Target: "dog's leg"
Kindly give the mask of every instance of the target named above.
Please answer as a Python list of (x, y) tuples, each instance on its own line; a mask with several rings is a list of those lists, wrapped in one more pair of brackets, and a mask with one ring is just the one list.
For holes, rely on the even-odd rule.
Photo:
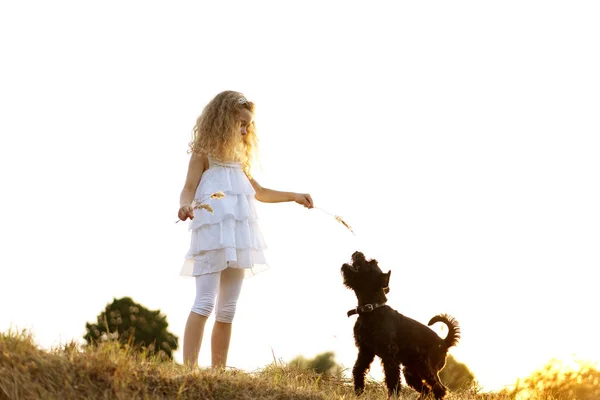
[(369, 349), (362, 347), (358, 349), (359, 351), (357, 359), (353, 368), (353, 375), (355, 391), (357, 394), (361, 394), (364, 390), (365, 375), (375, 357), (375, 353)]
[(431, 392), (430, 388), (424, 381), (421, 376), (414, 371), (407, 369), (405, 366), (403, 369), (404, 376), (407, 384), (418, 392), (420, 393), (419, 399), (423, 399), (427, 397)]
[(384, 368), (386, 387), (387, 385), (389, 395), (394, 395), (398, 393), (400, 389), (401, 385), (400, 380), (400, 364), (395, 360), (393, 356), (389, 356), (382, 359)]
[(447, 388), (443, 385), (438, 376), (437, 372), (432, 371), (428, 369), (424, 377), (427, 383), (431, 388), (433, 392), (435, 399), (438, 400), (444, 399), (447, 393)]
[(443, 384), (439, 378), (438, 374), (434, 372), (433, 376), (434, 375), (436, 382), (434, 386), (432, 387), (434, 395), (436, 399), (436, 400), (440, 399), (444, 399), (447, 393), (447, 389)]

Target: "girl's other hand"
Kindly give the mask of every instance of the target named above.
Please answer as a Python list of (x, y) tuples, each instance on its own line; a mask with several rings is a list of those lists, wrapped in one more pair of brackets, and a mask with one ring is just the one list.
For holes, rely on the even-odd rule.
[(312, 198), (311, 198), (310, 194), (307, 194), (295, 193), (294, 197), (294, 201), (299, 204), (302, 205), (307, 208), (310, 209), (314, 207)]
[(188, 218), (193, 219), (194, 217), (193, 209), (191, 205), (192, 204), (185, 204), (180, 207), (180, 208), (178, 212), (178, 216), (180, 220), (184, 221)]

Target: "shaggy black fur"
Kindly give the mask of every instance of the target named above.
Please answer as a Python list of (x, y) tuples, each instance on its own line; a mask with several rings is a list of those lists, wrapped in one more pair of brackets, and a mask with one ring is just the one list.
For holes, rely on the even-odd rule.
[[(459, 323), (452, 317), (445, 314), (436, 315), (429, 321), (428, 326), (440, 321), (448, 326), (448, 334), (445, 339), (440, 338), (435, 332), (426, 326), (399, 313), (385, 304), (391, 272), (383, 273), (375, 260), (366, 260), (363, 253), (355, 252), (352, 256), (352, 264), (343, 264), (341, 270), (345, 286), (353, 290), (358, 298), (357, 312), (359, 315), (354, 327), (355, 344), (358, 348), (358, 356), (353, 369), (354, 386), (358, 395), (364, 391), (365, 375), (376, 355), (381, 359), (385, 374), (385, 380), (389, 395), (399, 392), (400, 386), (400, 365), (403, 365), (403, 373), (407, 384), (425, 396), (433, 393), (435, 399), (444, 399), (447, 389), (440, 381), (438, 373), (445, 365), (448, 348), (456, 345), (460, 336)], [(375, 306), (371, 312), (370, 304)], [(355, 311), (351, 310), (349, 315)]]

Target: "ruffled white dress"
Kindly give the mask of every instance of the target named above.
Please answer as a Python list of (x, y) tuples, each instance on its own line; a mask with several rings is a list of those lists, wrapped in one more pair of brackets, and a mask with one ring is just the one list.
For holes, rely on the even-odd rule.
[[(203, 173), (195, 194), (194, 200), (209, 204), (215, 213), (213, 214), (204, 209), (194, 209), (194, 219), (190, 221), (191, 243), (180, 273), (181, 276), (196, 276), (221, 271), (228, 267), (246, 269), (246, 276), (252, 276), (268, 268), (264, 252), (267, 247), (259, 227), (255, 204), (255, 191), (243, 170), (241, 163), (217, 161), (209, 158), (209, 168)], [(210, 195), (221, 190), (226, 196), (221, 199), (210, 199)]]

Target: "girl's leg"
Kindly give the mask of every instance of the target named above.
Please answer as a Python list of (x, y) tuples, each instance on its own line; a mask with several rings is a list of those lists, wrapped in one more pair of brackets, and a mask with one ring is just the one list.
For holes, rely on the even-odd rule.
[(226, 364), (232, 329), (232, 323), (235, 312), (236, 306), (241, 290), (245, 272), (242, 268), (228, 268), (221, 272), (221, 278), (217, 302), (216, 319), (213, 329), (211, 341), (212, 355), (212, 368), (224, 368)]
[(207, 318), (208, 317), (197, 314), (193, 311), (191, 311), (187, 320), (184, 333), (183, 350), (183, 356), (184, 364), (192, 368), (196, 367), (197, 365), (204, 329)]
[(214, 308), (215, 300), (219, 283), (220, 273), (215, 273), (196, 276), (196, 297), (185, 327), (183, 349), (183, 354), (184, 364), (193, 367), (197, 367), (198, 358), (206, 321)]

